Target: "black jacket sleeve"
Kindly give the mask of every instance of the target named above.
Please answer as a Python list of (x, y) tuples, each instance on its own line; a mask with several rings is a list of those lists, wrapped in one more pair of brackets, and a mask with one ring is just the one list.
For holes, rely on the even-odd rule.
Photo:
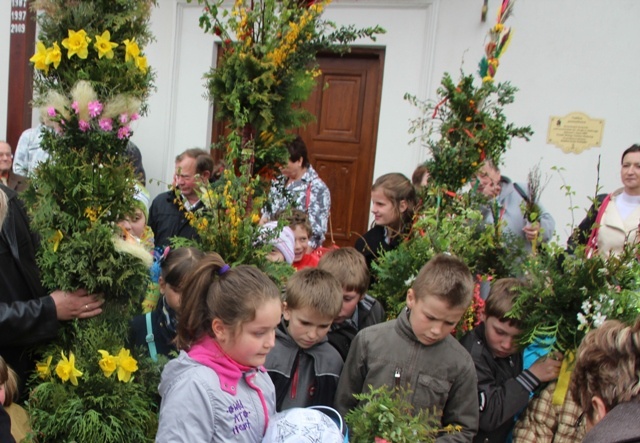
[(24, 301), (17, 301), (10, 303), (0, 303), (0, 346), (25, 346), (34, 344), (54, 338), (57, 333), (59, 324), (57, 318), (56, 308), (53, 299), (49, 296), (45, 296), (40, 298)]

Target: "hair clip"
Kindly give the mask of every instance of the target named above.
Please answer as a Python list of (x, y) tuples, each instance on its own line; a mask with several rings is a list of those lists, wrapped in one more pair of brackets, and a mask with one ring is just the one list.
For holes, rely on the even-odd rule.
[(227, 264), (225, 264), (217, 272), (219, 276), (220, 276), (227, 272), (230, 268), (231, 267)]
[(165, 247), (160, 257), (159, 258), (159, 263), (163, 263), (166, 259), (170, 251), (170, 247), (168, 246), (166, 247)]

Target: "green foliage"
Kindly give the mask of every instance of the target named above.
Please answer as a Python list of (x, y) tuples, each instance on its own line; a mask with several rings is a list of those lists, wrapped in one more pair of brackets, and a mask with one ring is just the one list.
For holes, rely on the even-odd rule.
[(533, 131), (528, 127), (518, 127), (508, 122), (502, 108), (513, 102), (516, 88), (507, 83), (483, 82), (479, 87), (474, 86), (474, 76), (463, 76), (456, 85), (449, 74), (445, 74), (438, 90), (438, 103), (424, 102), (405, 94), (405, 98), (420, 109), (422, 116), (413, 121), (410, 132), (416, 134), (416, 138), (431, 152), (431, 158), (426, 163), (430, 176), (429, 180), (437, 186), (456, 192), (469, 181), (480, 167), (485, 158), (491, 159), (498, 165), (512, 138), (516, 137), (528, 140)]
[(524, 265), (525, 274), (530, 283), (527, 287), (522, 288), (508, 316), (521, 320), (523, 332), (521, 342), (525, 345), (547, 339), (550, 346), (560, 351), (576, 349), (584, 336), (591, 328), (599, 326), (605, 319), (617, 319), (627, 322), (635, 320), (640, 312), (640, 265), (637, 260), (638, 252), (638, 245), (628, 245), (620, 255), (586, 257), (582, 246), (577, 248), (574, 255), (568, 255), (558, 244), (542, 246), (542, 253), (530, 257)]
[[(92, 319), (67, 323), (59, 340), (43, 349), (44, 359), (52, 355), (51, 375), (40, 378), (36, 375), (31, 381), (33, 387), (27, 406), (35, 433), (33, 441), (43, 442), (82, 441), (100, 443), (153, 441), (157, 427), (157, 411), (158, 405), (157, 388), (160, 378), (161, 366), (146, 358), (138, 358), (138, 369), (129, 383), (119, 382), (115, 373), (107, 379), (99, 366), (100, 354), (97, 350), (106, 350), (115, 355), (122, 346), (123, 339), (128, 333), (128, 323), (121, 320), (132, 317), (137, 304), (132, 302), (123, 304), (105, 304), (103, 314)], [(60, 359), (61, 352), (68, 356), (71, 351), (75, 357), (75, 367), (83, 373), (78, 378), (78, 386), (74, 386), (69, 382), (64, 382), (56, 375), (55, 366)]]
[[(147, 44), (151, 38), (148, 23), (152, 0), (90, 0), (81, 2), (66, 0), (35, 0), (34, 7), (39, 10), (40, 44), (32, 60), (35, 66), (36, 103), (40, 108), (46, 125), (41, 146), (51, 157), (39, 166), (24, 197), (32, 218), (31, 227), (42, 239), (37, 256), (43, 282), (48, 289), (74, 290), (83, 288), (104, 298), (103, 313), (91, 319), (64, 323), (59, 338), (37, 351), (46, 358), (31, 381), (31, 393), (28, 405), (33, 431), (33, 442), (152, 442), (157, 426), (157, 388), (161, 367), (147, 359), (138, 359), (137, 368), (125, 348), (129, 323), (147, 287), (149, 252), (136, 245), (128, 245), (119, 239), (121, 232), (116, 223), (134, 210), (134, 174), (126, 154), (131, 121), (137, 119), (151, 88), (153, 74), (146, 66), (146, 59), (138, 46)], [(104, 358), (98, 350), (105, 351), (133, 376), (130, 382), (121, 381), (113, 373), (108, 379), (98, 363)], [(79, 41), (88, 46), (86, 59), (69, 52), (62, 43), (71, 32), (86, 31), (89, 42), (83, 37)], [(110, 30), (110, 41), (118, 44), (112, 58), (95, 48), (96, 36)], [(54, 369), (58, 366), (71, 370), (72, 377)], [(122, 43), (127, 40), (136, 44), (127, 51)]]
[(502, 235), (500, 223), (485, 225), (483, 221), (483, 214), (477, 209), (481, 201), (479, 196), (473, 192), (454, 197), (449, 196), (441, 190), (430, 188), (424, 204), (415, 221), (411, 235), (395, 249), (383, 253), (373, 265), (374, 272), (377, 279), (371, 290), (372, 294), (383, 303), (390, 317), (395, 317), (404, 307), (406, 293), (421, 268), (436, 254), (445, 252), (458, 256), (468, 265), (474, 275), (489, 275), (499, 278), (517, 274), (518, 255), (520, 250), (510, 238)]
[(344, 53), (349, 50), (348, 45), (358, 39), (374, 37), (385, 31), (379, 27), (357, 29), (353, 26), (341, 27), (319, 18), (329, 0), (320, 1), (308, 7), (298, 0), (265, 0), (237, 1), (230, 11), (223, 8), (223, 0), (197, 0), (205, 7), (199, 24), (203, 29), (218, 36), (223, 42), (222, 55), (217, 66), (205, 75), (208, 96), (216, 106), (218, 117), (228, 123), (232, 132), (242, 135), (242, 143), (227, 143), (228, 158), (232, 161), (244, 157), (247, 150), (251, 153), (249, 161), (269, 166), (286, 160), (286, 153), (283, 148), (285, 142), (290, 138), (289, 131), (311, 121), (313, 117), (298, 105), (306, 100), (316, 86), (316, 78), (320, 73), (317, 68), (316, 55), (321, 51)]
[(348, 423), (351, 443), (372, 443), (376, 437), (384, 439), (391, 443), (423, 443), (434, 442), (441, 430), (440, 415), (437, 411), (430, 411), (422, 410), (416, 413), (410, 401), (411, 391), (403, 388), (391, 389), (385, 386), (375, 389), (369, 385), (369, 392), (354, 395), (359, 401), (358, 407), (349, 412), (344, 419)]
[[(260, 178), (249, 178), (247, 174), (236, 175), (232, 170), (226, 169), (219, 180), (201, 188), (197, 192), (205, 207), (195, 212), (184, 212), (187, 218), (198, 234), (198, 238), (193, 240), (175, 237), (172, 244), (177, 247), (184, 246), (195, 246), (201, 250), (217, 252), (226, 262), (233, 265), (244, 264), (253, 264), (267, 273), (276, 283), (284, 285), (287, 279), (293, 272), (293, 268), (285, 263), (272, 263), (267, 260), (267, 255), (272, 249), (270, 241), (277, 237), (282, 228), (282, 223), (276, 231), (266, 233), (259, 224), (263, 198), (253, 198), (255, 189), (260, 186)], [(182, 202), (177, 195), (175, 201)]]

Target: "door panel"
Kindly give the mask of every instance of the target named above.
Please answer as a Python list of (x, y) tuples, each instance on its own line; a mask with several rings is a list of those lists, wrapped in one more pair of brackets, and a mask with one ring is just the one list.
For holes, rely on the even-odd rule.
[[(319, 55), (318, 60), (322, 74), (318, 79), (318, 86), (309, 99), (303, 106), (316, 116), (317, 120), (299, 131), (307, 146), (311, 163), (330, 189), (332, 202), (331, 213), (331, 224), (334, 239), (339, 246), (352, 246), (359, 235), (367, 231), (369, 218), (370, 190), (373, 179), (373, 169), (375, 157), (382, 80), (383, 49), (360, 49), (341, 57), (334, 55)], [(330, 242), (331, 233), (327, 233), (327, 242)]]

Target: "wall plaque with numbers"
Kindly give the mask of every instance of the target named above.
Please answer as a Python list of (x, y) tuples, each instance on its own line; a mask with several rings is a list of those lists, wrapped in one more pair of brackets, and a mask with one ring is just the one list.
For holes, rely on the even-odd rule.
[(30, 9), (28, 0), (10, 0), (11, 5), (10, 22), (10, 43), (7, 127), (6, 140), (15, 151), (19, 137), (23, 130), (31, 127), (31, 108), (30, 103), (32, 96), (33, 69), (29, 61), (35, 50), (35, 27), (34, 14)]
[(579, 153), (587, 149), (594, 147), (601, 147), (602, 137), (604, 126), (604, 120), (600, 119), (593, 119), (584, 113), (574, 112), (561, 117), (557, 116), (550, 116), (547, 139), (547, 143), (552, 144), (560, 148), (566, 153)]

